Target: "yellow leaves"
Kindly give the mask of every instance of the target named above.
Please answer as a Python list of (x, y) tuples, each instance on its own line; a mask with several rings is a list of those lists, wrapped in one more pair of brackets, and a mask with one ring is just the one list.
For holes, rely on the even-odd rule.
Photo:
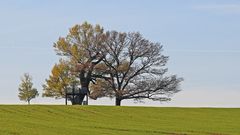
[(97, 33), (103, 33), (103, 29), (100, 25), (96, 25), (95, 27), (87, 22), (82, 23), (84, 24), (79, 25), (75, 25), (71, 28), (69, 30), (70, 35), (75, 36), (80, 36), (86, 34), (86, 35), (88, 38), (92, 36), (94, 36), (92, 35), (96, 32)]
[(79, 58), (79, 53), (77, 45), (76, 44), (72, 46), (71, 49), (71, 54), (72, 54), (74, 58), (78, 60)]
[(80, 26), (78, 25), (77, 25), (73, 26), (73, 27), (69, 29), (70, 34), (74, 36), (78, 36), (79, 34), (79, 30)]
[(104, 29), (99, 25), (97, 24), (95, 27), (95, 32), (99, 33), (103, 33)]
[(63, 60), (59, 60), (61, 61), (57, 64), (55, 64), (52, 70), (52, 73), (49, 77), (49, 79), (46, 79), (46, 84), (43, 85), (44, 91), (43, 95), (46, 96), (50, 96), (59, 97), (63, 96), (64, 92), (69, 84), (71, 84), (71, 82), (75, 81), (76, 77), (75, 79), (70, 73), (71, 72), (69, 64), (71, 64), (70, 63)]
[(54, 42), (54, 46), (58, 55), (67, 56), (68, 56), (69, 60), (71, 60), (75, 61), (79, 63), (85, 63), (87, 59), (88, 60), (91, 59), (91, 54), (93, 54), (100, 50), (100, 49), (96, 48), (102, 44), (103, 44), (105, 37), (103, 32), (103, 28), (99, 25), (94, 26), (86, 22), (82, 23), (84, 24), (75, 25), (71, 28), (69, 30), (69, 34), (65, 37), (60, 37), (59, 39), (55, 44)]
[(63, 52), (67, 52), (69, 49), (69, 44), (68, 43), (65, 39), (65, 38), (60, 37), (58, 41), (54, 44), (54, 47), (58, 49)]
[(59, 76), (64, 73), (66, 73), (67, 70), (68, 72), (69, 66), (68, 68), (67, 62), (66, 62), (62, 60), (61, 59), (59, 64), (55, 64), (52, 70), (52, 75), (55, 76)]
[(60, 74), (60, 70), (58, 66), (59, 65), (54, 65), (53, 69), (52, 70), (52, 75), (55, 76), (59, 76)]
[(80, 26), (84, 32), (90, 31), (93, 27), (92, 25), (87, 22), (85, 22)]

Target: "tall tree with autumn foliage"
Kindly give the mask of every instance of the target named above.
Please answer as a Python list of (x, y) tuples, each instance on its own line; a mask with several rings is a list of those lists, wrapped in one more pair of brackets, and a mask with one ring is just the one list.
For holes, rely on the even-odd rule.
[[(55, 50), (60, 57), (69, 62), (70, 68), (67, 70), (73, 75), (78, 78), (82, 90), (86, 89), (89, 90), (89, 86), (90, 82), (94, 82), (98, 78), (105, 78), (105, 77), (94, 73), (97, 73), (95, 66), (101, 62), (105, 56), (104, 52), (101, 51), (105, 42), (105, 35), (102, 27), (98, 25), (94, 26), (86, 22), (80, 25), (76, 25), (69, 29), (69, 34), (65, 37), (60, 37), (58, 41), (54, 45)], [(64, 90), (69, 85), (69, 81), (56, 81), (50, 77), (47, 81), (47, 85), (44, 86), (45, 92), (44, 96), (49, 96), (62, 97)], [(54, 70), (53, 68), (52, 75), (59, 79), (58, 75), (54, 75)], [(51, 83), (57, 86), (51, 87)], [(81, 100), (78, 104), (82, 104)], [(61, 72), (65, 74), (67, 72)], [(56, 66), (59, 67), (60, 65)]]

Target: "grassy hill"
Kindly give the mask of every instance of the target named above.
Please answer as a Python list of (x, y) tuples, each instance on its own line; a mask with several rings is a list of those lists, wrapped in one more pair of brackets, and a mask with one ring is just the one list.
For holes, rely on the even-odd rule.
[(19, 105), (0, 105), (0, 135), (162, 135), (160, 134), (167, 135), (240, 135), (240, 109), (206, 108), (174, 108), (140, 107), (129, 107), (95, 106), (60, 106), (38, 105), (25, 106)]

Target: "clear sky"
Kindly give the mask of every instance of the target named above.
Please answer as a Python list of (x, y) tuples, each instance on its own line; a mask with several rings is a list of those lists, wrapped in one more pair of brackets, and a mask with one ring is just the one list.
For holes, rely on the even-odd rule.
[[(59, 60), (53, 49), (53, 43), (61, 36), (65, 36), (71, 26), (87, 21), (93, 24), (101, 24), (106, 30), (131, 31), (139, 31), (149, 40), (162, 43), (164, 46), (164, 54), (171, 57), (168, 63), (169, 73), (178, 75), (186, 79), (182, 84), (182, 91), (174, 96), (172, 101), (167, 103), (151, 102), (146, 101), (145, 104), (135, 104), (131, 101), (123, 101), (123, 105), (146, 105), (169, 106), (191, 106), (236, 107), (240, 107), (240, 1), (236, 0), (186, 0), (182, 1), (176, 0), (123, 0), (119, 1), (109, 0), (43, 0), (39, 1), (33, 0), (26, 0), (22, 1), (16, 0), (2, 0), (0, 3), (0, 70), (0, 104), (16, 104), (25, 103), (18, 100), (18, 86), (20, 82), (20, 77), (26, 72), (30, 73), (33, 77), (34, 86), (42, 93), (42, 85), (49, 74), (53, 65)], [(40, 97), (31, 101), (36, 104), (45, 103), (64, 103), (64, 101)], [(93, 104), (114, 104), (113, 100), (102, 99), (97, 101), (89, 101)]]

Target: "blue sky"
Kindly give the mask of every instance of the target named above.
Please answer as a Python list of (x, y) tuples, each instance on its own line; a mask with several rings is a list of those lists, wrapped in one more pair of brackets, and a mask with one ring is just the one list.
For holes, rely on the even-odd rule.
[[(164, 46), (164, 54), (171, 56), (168, 63), (169, 73), (173, 74), (177, 74), (185, 79), (182, 85), (182, 91), (174, 96), (172, 101), (168, 103), (150, 102), (148, 101), (144, 104), (134, 104), (130, 101), (124, 101), (122, 105), (145, 105), (168, 106), (199, 106), (240, 107), (240, 38), (240, 1), (228, 0), (186, 0), (182, 1), (176, 0), (170, 0), (166, 1), (158, 0), (123, 0), (119, 1), (107, 0), (100, 1), (98, 0), (50, 0), (44, 0), (40, 1), (28, 0), (21, 1), (13, 0), (0, 1), (0, 60), (1, 64), (0, 77), (0, 103), (4, 104), (8, 103), (12, 104), (25, 103), (20, 101), (17, 96), (20, 77), (23, 73), (28, 72), (33, 76), (33, 82), (40, 92), (42, 92), (42, 85), (49, 74), (53, 64), (57, 62), (59, 57), (55, 55), (53, 48), (53, 43), (61, 36), (65, 36), (69, 28), (75, 24), (87, 21), (93, 24), (101, 24), (106, 30), (131, 31), (139, 31), (149, 40), (162, 43)], [(57, 100), (39, 97), (31, 102), (36, 103), (65, 103), (61, 100)], [(114, 104), (114, 101), (104, 99), (96, 101), (91, 101), (92, 104)]]

